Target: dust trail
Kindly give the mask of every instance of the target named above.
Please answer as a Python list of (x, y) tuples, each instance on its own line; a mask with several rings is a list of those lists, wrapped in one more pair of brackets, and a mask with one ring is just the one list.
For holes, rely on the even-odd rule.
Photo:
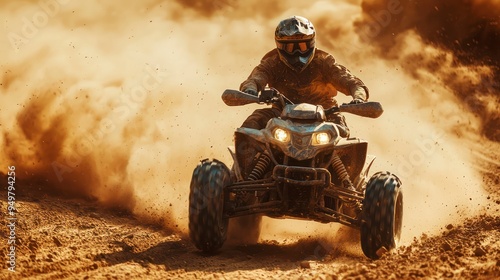
[[(474, 113), (481, 120), (481, 133), (495, 141), (500, 141), (500, 115), (496, 107), (499, 102), (500, 81), (500, 51), (498, 47), (500, 43), (500, 2), (495, 0), (451, 1), (437, 1), (381, 0), (366, 0), (362, 2), (363, 12), (363, 18), (357, 22), (357, 29), (363, 36), (366, 42), (376, 45), (381, 57), (400, 61), (401, 67), (416, 79), (420, 79), (423, 72), (430, 72), (443, 81), (443, 85), (451, 90), (465, 109)], [(414, 48), (408, 52), (407, 36), (414, 36), (424, 43), (422, 49)], [(433, 46), (443, 51), (438, 53), (434, 52), (427, 53), (428, 46)]]
[[(417, 113), (419, 118), (417, 123), (410, 124), (412, 134), (417, 134), (415, 139), (408, 144), (414, 144), (414, 149), (398, 155), (399, 170), (416, 175), (409, 178), (415, 181), (413, 190), (419, 190), (411, 196), (423, 202), (408, 209), (421, 215), (413, 218), (416, 227), (427, 227), (436, 219), (436, 224), (457, 221), (467, 213), (475, 212), (485, 205), (482, 184), (474, 170), (476, 160), (473, 156), (476, 141), (483, 141), (477, 135), (483, 135), (498, 142), (500, 114), (496, 108), (499, 101), (499, 61), (498, 43), (500, 39), (499, 16), (500, 6), (498, 1), (442, 1), (438, 3), (431, 1), (362, 1), (363, 16), (354, 23), (363, 43), (373, 45), (375, 54), (394, 66), (406, 76), (404, 91), (410, 89), (411, 95), (407, 97), (415, 104), (406, 111), (412, 114)], [(413, 130), (416, 126), (430, 129), (426, 136), (421, 129)]]
[[(463, 146), (457, 145), (456, 126), (480, 127), (480, 121), (471, 114), (458, 114), (466, 109), (457, 106), (457, 100), (443, 80), (420, 73), (418, 77), (404, 70), (404, 60), (384, 57), (358, 35), (354, 23), (362, 18), (361, 1), (297, 1), (290, 7), (278, 1), (269, 1), (264, 5), (257, 1), (222, 1), (215, 4), (211, 1), (125, 1), (109, 3), (46, 0), (42, 1), (0, 1), (0, 13), (5, 22), (2, 30), (7, 43), (1, 45), (0, 103), (4, 104), (0, 110), (2, 162), (16, 165), (25, 177), (50, 190), (68, 194), (95, 197), (105, 205), (129, 209), (144, 219), (163, 223), (168, 228), (186, 232), (189, 184), (192, 169), (201, 158), (214, 157), (230, 163), (226, 147), (231, 144), (233, 131), (256, 106), (229, 108), (223, 105), (219, 95), (226, 88), (237, 88), (266, 51), (274, 47), (273, 32), (280, 19), (297, 13), (310, 18), (318, 29), (318, 46), (332, 53), (371, 88), (372, 99), (383, 102), (386, 112), (379, 120), (367, 120), (352, 116), (347, 117), (354, 134), (370, 141), (370, 151), (379, 157), (377, 169), (387, 169), (399, 174), (405, 185), (406, 212), (405, 225), (408, 239), (452, 221), (464, 210), (482, 203), (481, 188)], [(265, 220), (263, 238), (294, 238), (299, 234), (310, 235), (316, 232), (324, 235), (335, 233), (335, 226), (320, 226), (315, 223)], [(413, 32), (401, 41), (413, 48), (427, 48), (431, 54), (448, 57), (450, 53), (429, 46)], [(469, 74), (469, 64), (460, 68)], [(453, 67), (453, 61), (445, 60), (447, 66)], [(303, 231), (294, 230), (300, 224)]]

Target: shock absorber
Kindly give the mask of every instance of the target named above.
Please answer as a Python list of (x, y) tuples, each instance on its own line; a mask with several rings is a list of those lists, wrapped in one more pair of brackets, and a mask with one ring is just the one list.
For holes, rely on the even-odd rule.
[(332, 160), (332, 168), (335, 172), (345, 188), (353, 188), (349, 176), (345, 167), (339, 156), (335, 153)]
[(247, 179), (252, 181), (262, 179), (265, 174), (265, 172), (268, 168), (271, 162), (271, 160), (269, 156), (263, 153), (259, 156), (257, 163), (248, 177), (249, 178)]

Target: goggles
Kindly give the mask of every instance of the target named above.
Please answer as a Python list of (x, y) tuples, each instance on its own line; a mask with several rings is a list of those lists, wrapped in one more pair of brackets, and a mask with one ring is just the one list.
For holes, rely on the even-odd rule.
[(277, 48), (289, 54), (294, 54), (297, 52), (303, 54), (307, 52), (311, 49), (314, 48), (315, 43), (314, 40), (310, 40), (306, 41), (276, 41)]

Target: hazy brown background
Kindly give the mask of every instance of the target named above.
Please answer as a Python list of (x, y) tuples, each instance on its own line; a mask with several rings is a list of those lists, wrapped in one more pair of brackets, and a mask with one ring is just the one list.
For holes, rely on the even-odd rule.
[[(280, 19), (296, 14), (308, 17), (317, 27), (318, 47), (330, 52), (369, 86), (372, 100), (383, 102), (386, 113), (376, 120), (347, 116), (353, 134), (370, 141), (370, 152), (378, 156), (372, 171), (387, 169), (399, 175), (405, 187), (405, 240), (410, 241), (422, 232), (428, 232), (482, 209), (485, 199), (473, 161), (475, 134), (498, 140), (498, 21), (499, 1), (444, 1), (435, 7), (428, 1), (365, 1), (295, 1), (291, 7), (286, 1), (220, 1), (216, 4), (211, 1), (63, 1), (0, 1), (0, 13), (2, 20), (0, 98), (1, 162), (5, 173), (8, 165), (16, 165), (19, 177), (49, 191), (97, 198), (105, 205), (129, 209), (142, 218), (162, 223), (166, 227), (186, 232), (189, 183), (192, 170), (200, 158), (215, 157), (230, 164), (226, 146), (231, 145), (233, 131), (256, 106), (228, 109), (219, 98), (224, 88), (237, 88), (264, 54), (274, 46), (273, 32)], [(306, 233), (337, 230), (335, 226), (293, 221), (269, 221), (265, 223), (264, 237), (281, 239), (296, 233), (299, 227)], [(339, 100), (346, 102), (348, 98), (342, 95)]]

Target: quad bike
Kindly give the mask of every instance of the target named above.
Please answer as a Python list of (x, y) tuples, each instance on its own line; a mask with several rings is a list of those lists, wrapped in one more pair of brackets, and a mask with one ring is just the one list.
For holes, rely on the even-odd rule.
[[(253, 103), (273, 104), (283, 109), (281, 116), (270, 120), (265, 129), (238, 128), (235, 133), (235, 147), (229, 147), (234, 162), (231, 169), (218, 160), (202, 160), (194, 170), (190, 187), (189, 204), (189, 236), (197, 248), (207, 253), (214, 253), (225, 243), (230, 226), (243, 226), (243, 234), (260, 234), (260, 219), (263, 215), (273, 218), (290, 218), (310, 220), (325, 223), (336, 222), (360, 230), (361, 246), (365, 256), (377, 260), (383, 253), (396, 247), (401, 233), (403, 209), (403, 196), (400, 178), (388, 172), (377, 172), (368, 179), (368, 172), (375, 158), (367, 155), (367, 142), (357, 138), (344, 138), (340, 137), (342, 127), (326, 120), (328, 115), (337, 112), (347, 112), (366, 117), (375, 118), (381, 115), (383, 111), (379, 103), (371, 102), (356, 104), (345, 104), (325, 110), (322, 106), (303, 103), (295, 105), (275, 90), (269, 89), (261, 91), (259, 97), (235, 90), (226, 90), (221, 97), (228, 106), (238, 106)], [(354, 189), (343, 186), (342, 181), (348, 174)], [(229, 225), (229, 220), (245, 221)]]

